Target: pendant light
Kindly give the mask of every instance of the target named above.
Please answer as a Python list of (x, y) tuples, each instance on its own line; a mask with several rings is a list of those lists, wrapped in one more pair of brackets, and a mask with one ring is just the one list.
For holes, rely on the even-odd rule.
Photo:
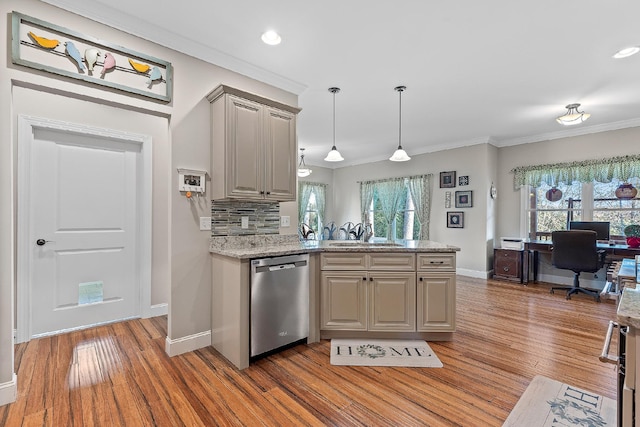
[(582, 104), (576, 103), (566, 105), (567, 111), (564, 115), (557, 118), (556, 121), (561, 124), (566, 126), (580, 124), (587, 120), (590, 116), (590, 114), (583, 112), (579, 112), (578, 107)]
[(402, 114), (402, 92), (407, 89), (405, 86), (398, 86), (394, 88), (399, 94), (399, 140), (397, 149), (389, 159), (391, 161), (398, 162), (402, 162), (407, 161), (411, 159), (406, 152), (402, 147), (401, 142), (401, 136)]
[(328, 89), (333, 95), (333, 145), (331, 150), (325, 158), (324, 161), (334, 162), (343, 161), (344, 159), (339, 152), (336, 147), (335, 140), (335, 94), (339, 92), (341, 88), (334, 87)]
[(306, 166), (304, 159), (304, 152), (305, 148), (300, 148), (300, 161), (297, 173), (298, 177), (305, 177), (309, 176), (312, 172), (312, 170)]

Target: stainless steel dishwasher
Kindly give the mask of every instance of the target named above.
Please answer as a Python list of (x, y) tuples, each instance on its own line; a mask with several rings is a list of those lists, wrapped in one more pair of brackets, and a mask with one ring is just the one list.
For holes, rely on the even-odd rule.
[(304, 254), (257, 259), (251, 260), (250, 339), (250, 357), (254, 357), (307, 338), (309, 331), (309, 254)]

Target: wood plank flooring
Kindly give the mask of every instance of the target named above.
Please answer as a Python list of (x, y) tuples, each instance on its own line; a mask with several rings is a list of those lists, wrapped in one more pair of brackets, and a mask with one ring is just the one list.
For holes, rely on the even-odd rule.
[(611, 301), (595, 302), (587, 296), (576, 296), (568, 302), (561, 293), (549, 294), (549, 284), (523, 285), (458, 276), (457, 329), (453, 342), (429, 343), (443, 363), (445, 368), (344, 367), (329, 365), (330, 341), (298, 346), (258, 361), (243, 371), (238, 371), (210, 347), (171, 358), (164, 353), (167, 322), (165, 317), (129, 321), (32, 341), (15, 346), (19, 397), (15, 403), (0, 407), (0, 426), (261, 426), (500, 426), (534, 376), (539, 374), (616, 399), (616, 366), (598, 361), (608, 322), (615, 317), (615, 304)]

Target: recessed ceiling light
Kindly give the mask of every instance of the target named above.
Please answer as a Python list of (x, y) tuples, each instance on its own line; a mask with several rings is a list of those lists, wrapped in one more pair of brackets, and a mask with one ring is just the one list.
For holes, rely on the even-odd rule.
[(280, 35), (276, 32), (272, 30), (270, 30), (263, 33), (261, 37), (263, 42), (270, 45), (276, 45), (280, 44), (281, 40), (281, 39)]
[(613, 58), (617, 59), (624, 58), (631, 56), (639, 52), (640, 52), (640, 47), (636, 46), (632, 46), (634, 47), (629, 47), (622, 49), (615, 54), (614, 53)]

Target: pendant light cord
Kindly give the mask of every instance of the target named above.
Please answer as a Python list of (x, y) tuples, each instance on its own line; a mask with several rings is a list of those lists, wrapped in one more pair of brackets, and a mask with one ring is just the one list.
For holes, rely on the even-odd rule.
[(399, 94), (399, 143), (398, 148), (400, 149), (402, 148), (401, 143), (401, 130), (402, 124), (401, 120), (402, 116), (402, 91), (404, 90), (398, 90)]

